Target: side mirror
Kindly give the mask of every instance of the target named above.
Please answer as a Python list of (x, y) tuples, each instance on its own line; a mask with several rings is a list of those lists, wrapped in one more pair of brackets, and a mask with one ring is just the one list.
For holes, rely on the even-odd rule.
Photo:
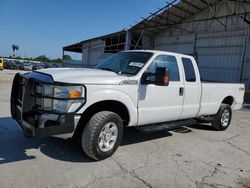
[(158, 67), (156, 70), (156, 73), (151, 73), (145, 72), (142, 76), (141, 80), (141, 84), (154, 84), (160, 86), (168, 86), (169, 84), (169, 79), (168, 68), (162, 68)]
[(155, 77), (155, 85), (162, 86), (168, 86), (169, 84), (170, 78), (169, 80), (168, 68), (162, 68), (158, 67), (156, 70)]
[(150, 79), (149, 81), (149, 76), (153, 76), (155, 74), (146, 72), (144, 73), (143, 74), (141, 80), (141, 84), (145, 85), (149, 84), (153, 84), (153, 83)]

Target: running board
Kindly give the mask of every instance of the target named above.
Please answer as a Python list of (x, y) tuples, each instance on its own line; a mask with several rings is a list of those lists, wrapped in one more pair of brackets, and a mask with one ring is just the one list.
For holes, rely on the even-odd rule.
[(140, 126), (136, 127), (139, 131), (146, 133), (157, 132), (170, 130), (180, 127), (184, 126), (188, 126), (193, 125), (197, 123), (197, 121), (193, 119), (188, 119), (190, 120), (182, 120), (173, 122), (169, 122), (157, 124), (153, 124)]

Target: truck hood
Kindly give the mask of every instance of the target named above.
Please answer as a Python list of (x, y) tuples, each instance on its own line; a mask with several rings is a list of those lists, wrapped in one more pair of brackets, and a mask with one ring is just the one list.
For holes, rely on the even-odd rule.
[(128, 80), (128, 76), (119, 75), (111, 71), (101, 70), (97, 69), (83, 68), (52, 68), (48, 69), (43, 69), (35, 71), (38, 72), (48, 74), (52, 76), (54, 81), (70, 83), (92, 84), (102, 84), (113, 85), (118, 84), (122, 81), (124, 80)]

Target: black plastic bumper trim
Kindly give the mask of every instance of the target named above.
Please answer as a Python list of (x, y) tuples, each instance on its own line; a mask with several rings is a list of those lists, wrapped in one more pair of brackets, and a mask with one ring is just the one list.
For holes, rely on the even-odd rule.
[(41, 128), (36, 128), (31, 125), (25, 121), (22, 120), (17, 122), (23, 131), (25, 137), (32, 138), (45, 137), (55, 135), (65, 134), (72, 133), (74, 130), (74, 117), (73, 115), (71, 116), (65, 117), (65, 123), (62, 125), (52, 126)]

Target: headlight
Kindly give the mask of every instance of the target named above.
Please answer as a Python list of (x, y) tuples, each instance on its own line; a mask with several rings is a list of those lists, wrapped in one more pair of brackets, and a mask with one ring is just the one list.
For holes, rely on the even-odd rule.
[(48, 85), (38, 85), (36, 89), (36, 93), (40, 94), (45, 97), (41, 98), (37, 98), (36, 100), (36, 104), (40, 106), (43, 110), (47, 110), (51, 111), (52, 110), (60, 112), (73, 112), (77, 110), (84, 102), (85, 104), (84, 88), (81, 86), (68, 86)]
[(53, 100), (53, 110), (61, 112), (73, 112), (77, 110), (85, 101), (86, 100), (81, 97), (85, 97), (83, 95), (83, 87), (77, 86), (55, 86), (54, 91), (54, 97), (57, 98), (58, 98), (58, 100), (56, 99)]
[(55, 86), (54, 93), (54, 97), (59, 98), (66, 98), (75, 99), (81, 97), (82, 97), (82, 87), (76, 86), (66, 87), (68, 86)]

